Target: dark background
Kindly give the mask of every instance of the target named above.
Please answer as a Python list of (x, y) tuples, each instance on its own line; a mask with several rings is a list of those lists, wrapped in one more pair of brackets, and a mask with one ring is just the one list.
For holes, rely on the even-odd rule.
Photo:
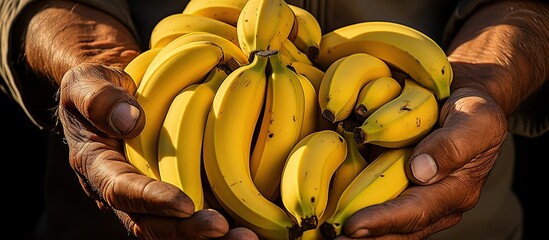
[[(9, 231), (19, 231), (16, 235), (24, 239), (33, 239), (34, 227), (40, 216), (43, 206), (43, 171), (46, 152), (46, 143), (47, 133), (39, 130), (27, 119), (23, 111), (12, 101), (2, 94), (0, 100), (0, 118), (1, 124), (4, 128), (2, 145), (2, 165), (3, 203), (4, 211), (8, 213), (4, 219), (8, 224), (5, 228), (4, 236), (12, 236)], [(542, 213), (547, 209), (541, 200), (546, 188), (541, 177), (546, 173), (544, 167), (549, 157), (545, 155), (549, 150), (549, 132), (542, 136), (535, 138), (516, 137), (517, 155), (521, 158), (517, 161), (514, 188), (523, 204), (525, 212), (525, 225), (524, 240), (531, 239), (535, 236), (540, 236), (546, 233), (541, 224), (548, 222), (543, 219)]]

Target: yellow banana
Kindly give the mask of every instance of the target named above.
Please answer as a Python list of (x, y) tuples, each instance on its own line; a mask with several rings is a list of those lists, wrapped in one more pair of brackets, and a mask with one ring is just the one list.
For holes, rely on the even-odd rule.
[(357, 100), (360, 89), (364, 87), (368, 82), (381, 77), (391, 76), (391, 72), (389, 66), (384, 62), (378, 58), (365, 53), (354, 53), (339, 59), (330, 65), (326, 71), (322, 80), (318, 94), (322, 117), (333, 123), (338, 122), (346, 118), (353, 113), (354, 107)]
[(312, 84), (307, 78), (307, 77), (303, 75), (298, 73), (299, 80), (302, 86), (305, 97), (305, 108), (303, 112), (304, 116), (299, 139), (301, 139), (313, 132), (317, 130), (317, 121), (320, 116), (317, 93)]
[(156, 48), (152, 49), (148, 49), (142, 52), (131, 61), (128, 64), (123, 70), (130, 75), (134, 81), (134, 82), (138, 87), (146, 70), (149, 66), (152, 61), (156, 56), (161, 49), (162, 48)]
[(294, 13), (297, 23), (297, 31), (296, 36), (293, 42), (299, 50), (305, 53), (312, 62), (317, 58), (319, 52), (320, 44), (322, 37), (322, 32), (321, 27), (317, 19), (307, 10), (297, 6), (289, 4), (290, 7)]
[[(299, 72), (293, 66), (289, 65), (287, 67), (296, 72), (299, 78), (303, 88), (305, 96), (305, 106), (303, 123), (301, 128), (300, 139), (313, 132), (319, 130), (318, 127), (319, 119), (321, 119), (320, 114), (320, 107), (319, 109), (317, 90), (315, 89), (314, 82), (305, 75)], [(301, 65), (302, 63), (298, 62), (292, 62), (297, 65)], [(308, 66), (310, 65), (303, 64), (304, 65)], [(325, 128), (321, 130), (326, 130)]]
[(319, 226), (317, 226), (317, 228), (304, 231), (301, 240), (324, 240), (320, 232)]
[(202, 142), (207, 116), (213, 100), (214, 95), (222, 81), (228, 76), (224, 69), (215, 66), (210, 72), (203, 82), (194, 84), (185, 88), (179, 93), (175, 97), (169, 107), (158, 138), (158, 160), (160, 179), (178, 187), (190, 197), (195, 205), (195, 210), (203, 209), (204, 205), (204, 198), (203, 187), (201, 177), (202, 155)]
[(169, 52), (169, 49), (173, 49), (185, 44), (194, 42), (199, 41), (209, 41), (218, 45), (223, 49), (223, 59), (221, 63), (226, 66), (229, 70), (233, 70), (239, 66), (248, 63), (248, 57), (243, 53), (239, 47), (232, 42), (225, 38), (215, 34), (207, 32), (189, 32), (191, 33), (184, 34), (174, 39), (163, 48), (168, 49), (162, 52)]
[(293, 62), (301, 62), (309, 65), (313, 65), (313, 63), (308, 57), (305, 53), (298, 49), (291, 40), (287, 39), (283, 42), (283, 44), (279, 51), (282, 54), (283, 62), (287, 65)]
[(297, 74), (290, 69), (282, 62), (282, 58), (280, 52), (269, 56), (269, 61), (271, 72), (268, 76), (267, 85), (267, 93), (258, 135), (255, 141), (250, 161), (250, 172), (254, 183), (260, 192), (269, 200), (274, 201), (279, 195), (279, 188), (280, 178), (285, 161), (293, 146), (299, 141), (303, 122), (306, 102), (304, 91), (299, 78)]
[(369, 22), (363, 22), (345, 26), (323, 35), (321, 42), (319, 55), (315, 62), (325, 69), (338, 59), (344, 56), (359, 52), (368, 53), (381, 59), (391, 66), (404, 72), (409, 75), (412, 79), (434, 92), (438, 100), (444, 99), (450, 95), (450, 86), (453, 76), (452, 68), (445, 53), (436, 42), (421, 32), (408, 26), (396, 23), (379, 21), (373, 21)]
[(297, 73), (304, 75), (312, 84), (315, 89), (316, 93), (317, 91), (317, 94), (320, 88), (320, 84), (324, 76), (324, 71), (320, 70), (320, 69), (313, 65), (306, 64), (302, 62), (296, 61), (289, 63), (290, 67), (294, 69)]
[(203, 154), (204, 168), (211, 188), (220, 205), (233, 217), (238, 224), (249, 228), (259, 235), (261, 239), (297, 239), (303, 234), (294, 220), (280, 207), (263, 196), (254, 184), (250, 174), (249, 166), (253, 135), (257, 123), (265, 100), (267, 79), (266, 74), (266, 69), (270, 52), (258, 52), (250, 64), (244, 65), (230, 73), (220, 86), (215, 96), (207, 119), (204, 139)]
[(253, 57), (253, 53), (257, 51), (270, 50), (280, 50), (284, 42), (288, 37), (292, 31), (295, 17), (289, 5), (283, 0), (249, 0), (242, 10), (237, 23), (237, 35), (240, 47), (247, 56)]
[(386, 103), (395, 98), (401, 93), (402, 87), (398, 81), (391, 77), (382, 77), (372, 81), (368, 83), (360, 90), (354, 110), (356, 116), (358, 120), (362, 122), (377, 109)]
[(144, 174), (152, 178), (160, 179), (158, 167), (157, 150), (157, 142), (159, 132), (167, 111), (173, 99), (181, 90), (189, 85), (202, 81), (207, 74), (217, 65), (219, 64), (223, 56), (223, 50), (219, 46), (207, 41), (202, 41), (187, 44), (173, 50), (168, 54), (160, 58), (154, 58), (144, 75), (142, 81), (135, 94), (136, 99), (141, 106), (146, 119), (144, 128), (140, 134), (133, 138), (125, 140), (125, 146), (126, 156), (129, 161), (133, 165)]
[(238, 18), (244, 6), (248, 0), (191, 0), (186, 6), (182, 14), (187, 14), (198, 15), (202, 16), (207, 17), (221, 21), (236, 27)]
[(409, 79), (405, 79), (404, 87), (400, 95), (396, 98), (385, 104), (372, 113), (364, 122), (361, 126), (355, 128), (355, 139), (359, 144), (368, 143), (384, 147), (393, 148), (405, 147), (416, 143), (429, 133), (438, 120), (438, 116), (439, 110), (437, 101), (433, 93), (426, 88)]
[(314, 132), (306, 136), (296, 144), (288, 156), (282, 173), (281, 182), (281, 200), (288, 212), (296, 218), (301, 227), (304, 231), (313, 229), (317, 227), (318, 220), (323, 214), (327, 204), (330, 181), (334, 173), (347, 156), (347, 144), (343, 137), (335, 131), (328, 130)]
[(165, 17), (156, 24), (151, 33), (149, 48), (163, 47), (176, 38), (184, 34), (192, 32), (207, 32), (215, 34), (227, 39), (236, 45), (239, 46), (236, 27), (212, 18), (196, 15), (177, 13)]
[(333, 176), (331, 186), (329, 192), (328, 200), (325, 212), (319, 220), (319, 224), (321, 224), (334, 213), (339, 199), (345, 189), (353, 180), (368, 164), (362, 155), (359, 149), (359, 146), (354, 139), (354, 134), (352, 129), (346, 129), (343, 125), (344, 122), (339, 122), (336, 131), (344, 138), (347, 143), (347, 155), (342, 164), (338, 167)]
[(408, 187), (409, 181), (405, 172), (405, 161), (410, 156), (412, 148), (406, 148), (388, 149), (383, 152), (360, 172), (347, 187), (341, 195), (338, 201), (335, 211), (319, 228), (324, 239), (332, 239), (341, 234), (342, 227), (350, 216), (359, 210), (376, 204), (380, 204), (395, 198)]

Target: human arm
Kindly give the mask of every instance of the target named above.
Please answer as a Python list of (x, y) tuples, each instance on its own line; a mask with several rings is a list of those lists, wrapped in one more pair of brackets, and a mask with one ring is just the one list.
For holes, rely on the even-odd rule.
[(549, 77), (549, 3), (540, 1), (501, 1), (483, 5), (467, 20), (453, 40), (447, 51), (454, 73), (451, 96), (446, 100), (441, 110), (440, 126), (416, 146), (412, 155), (417, 157), (407, 166), (408, 176), (416, 185), (409, 188), (396, 199), (385, 204), (363, 209), (348, 220), (344, 227), (345, 235), (357, 238), (369, 236), (378, 239), (423, 239), (435, 233), (453, 226), (461, 220), (463, 213), (475, 207), (479, 200), (482, 188), (495, 163), (508, 130), (507, 119), (521, 102), (545, 83)]
[(143, 239), (206, 239), (220, 237), (229, 231), (228, 221), (219, 213), (212, 210), (204, 210), (193, 214), (194, 206), (189, 197), (174, 186), (147, 177), (139, 172), (125, 160), (122, 139), (137, 136), (143, 127), (144, 119), (141, 108), (132, 95), (137, 89), (131, 78), (121, 69), (139, 53), (140, 49), (128, 28), (108, 14), (82, 4), (69, 1), (41, 1), (31, 6), (25, 39), (24, 52), (29, 69), (59, 87), (59, 117), (69, 149), (69, 161), (86, 193), (95, 200), (100, 209), (107, 211), (113, 210), (129, 232)]

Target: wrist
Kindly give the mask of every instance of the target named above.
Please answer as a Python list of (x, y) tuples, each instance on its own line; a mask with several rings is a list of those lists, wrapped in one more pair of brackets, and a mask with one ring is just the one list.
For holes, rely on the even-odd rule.
[(517, 105), (539, 87), (549, 76), (549, 61), (547, 57), (549, 53), (549, 4), (532, 1), (503, 1), (486, 6), (480, 9), (469, 18), (453, 41), (448, 51), (448, 57), (454, 69), (454, 80), (452, 84), (452, 90), (465, 87), (475, 88), (492, 96), (508, 117), (513, 112)]
[(25, 38), (24, 51), (28, 65), (33, 71), (50, 79), (58, 86), (65, 72), (69, 69), (81, 63), (92, 62), (112, 66), (123, 67), (138, 54), (139, 50), (136, 42), (132, 35), (123, 25), (110, 15), (84, 5), (68, 1), (44, 1), (40, 5), (34, 6), (36, 12), (29, 21)]

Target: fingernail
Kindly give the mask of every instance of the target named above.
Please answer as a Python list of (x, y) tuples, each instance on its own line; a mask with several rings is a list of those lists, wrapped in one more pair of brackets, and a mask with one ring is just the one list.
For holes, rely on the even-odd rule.
[(140, 113), (139, 109), (134, 106), (129, 104), (126, 102), (119, 102), (113, 110), (111, 114), (110, 119), (111, 127), (118, 132), (123, 134), (128, 132), (134, 128)]
[(351, 234), (350, 236), (353, 238), (359, 238), (368, 237), (369, 235), (369, 230), (367, 229), (358, 229), (358, 230)]
[(411, 169), (413, 174), (415, 178), (422, 182), (427, 182), (434, 177), (437, 172), (437, 168), (436, 164), (432, 158), (432, 157), (427, 154), (420, 154), (412, 159), (411, 164)]

